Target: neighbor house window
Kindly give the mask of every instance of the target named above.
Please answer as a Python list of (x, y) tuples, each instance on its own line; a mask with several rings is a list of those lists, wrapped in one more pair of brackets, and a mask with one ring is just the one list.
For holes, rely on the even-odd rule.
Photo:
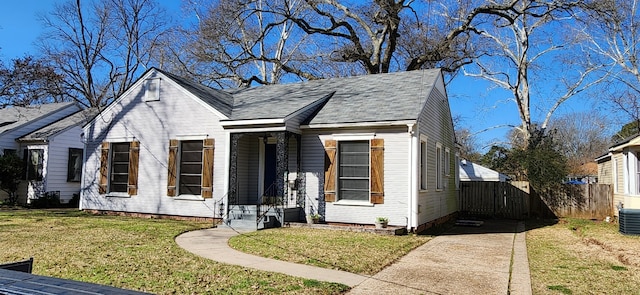
[(636, 152), (635, 154), (636, 158), (635, 164), (636, 162), (635, 171), (635, 194), (640, 195), (640, 152)]
[(358, 200), (369, 201), (369, 173), (370, 169), (369, 164), (369, 141), (340, 141), (338, 147), (338, 197), (342, 200)]
[(442, 146), (440, 143), (436, 143), (436, 188), (439, 189), (443, 189), (443, 177), (444, 173), (443, 169), (443, 155)]
[(204, 198), (212, 198), (214, 140), (209, 138), (202, 140), (187, 140), (181, 141), (174, 139), (170, 140), (168, 167), (169, 172), (168, 177), (167, 196), (185, 195), (195, 195)]
[(43, 149), (29, 149), (25, 151), (25, 157), (24, 159), (26, 163), (26, 170), (25, 168), (26, 175), (25, 179), (30, 180), (42, 181), (43, 177), (44, 151)]
[(619, 177), (617, 173), (618, 173), (618, 160), (616, 157), (616, 155), (613, 155), (612, 158), (613, 162), (612, 169), (612, 179), (614, 186), (614, 193), (619, 193)]
[(107, 142), (103, 142), (101, 146), (101, 159), (99, 190), (101, 194), (109, 193), (137, 195), (138, 173), (139, 151), (140, 143), (136, 141), (130, 142), (117, 142), (111, 143)]
[(82, 168), (82, 158), (83, 150), (75, 148), (69, 148), (68, 157), (68, 165), (67, 178), (67, 182), (79, 182), (81, 178)]
[(426, 190), (427, 188), (427, 151), (428, 153), (427, 144), (427, 139), (425, 138), (421, 138), (420, 147), (420, 189), (422, 190)]

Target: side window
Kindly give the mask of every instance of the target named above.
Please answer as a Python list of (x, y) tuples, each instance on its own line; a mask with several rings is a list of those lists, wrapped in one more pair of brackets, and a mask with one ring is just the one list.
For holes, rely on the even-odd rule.
[(420, 189), (422, 190), (426, 190), (427, 188), (427, 162), (427, 156), (428, 152), (427, 145), (427, 138), (425, 137), (421, 137), (420, 148)]
[(443, 189), (443, 177), (444, 173), (443, 168), (444, 170), (443, 163), (443, 153), (442, 146), (440, 143), (436, 143), (436, 188), (439, 189)]
[(82, 166), (82, 160), (83, 150), (75, 148), (69, 148), (68, 159), (67, 182), (78, 182), (81, 180)]
[(450, 156), (450, 152), (449, 148), (445, 148), (445, 152), (444, 165), (445, 173), (448, 178), (451, 174)]

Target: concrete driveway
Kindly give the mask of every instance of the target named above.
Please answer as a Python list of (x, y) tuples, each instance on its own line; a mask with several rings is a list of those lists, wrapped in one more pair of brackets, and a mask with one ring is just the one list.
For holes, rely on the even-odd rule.
[(531, 294), (531, 287), (523, 223), (507, 220), (491, 220), (478, 227), (457, 226), (407, 254), (398, 261), (352, 289), (348, 294), (515, 294)]
[(252, 255), (233, 250), (227, 243), (229, 238), (240, 233), (227, 228), (217, 228), (188, 232), (177, 237), (176, 241), (178, 245), (195, 254), (220, 262), (307, 278), (341, 283), (353, 287), (349, 294), (519, 294), (531, 295), (531, 286), (525, 239), (524, 224), (520, 222), (507, 220), (491, 220), (478, 227), (456, 226), (407, 254), (398, 261), (371, 277), (341, 271), (291, 263)]

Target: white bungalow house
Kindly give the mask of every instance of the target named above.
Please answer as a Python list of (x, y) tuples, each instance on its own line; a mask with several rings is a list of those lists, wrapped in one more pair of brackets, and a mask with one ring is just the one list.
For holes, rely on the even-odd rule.
[[(25, 166), (24, 181), (18, 192), (18, 203), (27, 204), (32, 200), (40, 197), (47, 192), (58, 194), (62, 202), (67, 202), (80, 191), (81, 160), (83, 144), (80, 137), (85, 113), (74, 103), (67, 102), (65, 103), (55, 103), (26, 107), (10, 107), (0, 110), (0, 150), (2, 154), (9, 153), (15, 153), (23, 158)], [(3, 192), (0, 199), (4, 199), (8, 196)]]
[[(640, 135), (635, 135), (613, 145), (609, 148), (609, 152), (595, 159), (598, 166), (598, 182), (604, 184), (611, 184), (613, 187), (613, 205), (619, 208), (636, 209), (640, 209)], [(617, 216), (617, 210), (614, 210)]]
[(420, 230), (435, 221), (451, 216), (458, 210), (456, 183), (454, 132), (442, 75), (439, 69), (331, 79), (251, 88), (216, 90), (157, 69), (150, 69), (130, 88), (83, 128), (86, 147), (80, 209), (180, 216), (222, 218), (228, 226), (261, 228), (304, 219), (306, 214), (319, 213), (327, 223), (373, 224), (377, 217), (388, 217), (390, 225), (406, 227), (410, 230)]

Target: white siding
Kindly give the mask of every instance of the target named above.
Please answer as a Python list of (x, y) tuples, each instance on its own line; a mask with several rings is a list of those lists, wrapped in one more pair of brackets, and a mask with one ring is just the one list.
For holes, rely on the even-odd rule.
[(406, 226), (408, 200), (409, 196), (408, 187), (409, 178), (407, 165), (409, 160), (409, 136), (404, 127), (393, 130), (351, 130), (347, 133), (355, 134), (359, 133), (375, 133), (375, 137), (384, 139), (384, 204), (377, 204), (369, 206), (362, 206), (340, 205), (336, 203), (325, 203), (323, 199), (324, 171), (324, 140), (333, 139), (332, 133), (306, 134), (302, 136), (302, 170), (306, 172), (307, 213), (310, 205), (315, 209), (320, 205), (325, 206), (324, 211), (320, 208), (320, 213), (324, 215), (325, 221), (362, 224), (373, 224), (376, 217), (380, 216), (389, 218), (389, 224), (402, 226)]
[[(219, 119), (212, 111), (188, 96), (171, 82), (165, 80), (160, 85), (160, 101), (142, 102), (145, 95), (142, 85), (145, 79), (141, 80), (84, 129), (87, 143), (87, 157), (83, 174), (82, 209), (92, 209), (207, 217), (213, 216), (216, 202), (226, 197), (225, 179), (228, 167), (224, 157), (228, 146), (226, 133), (219, 123)], [(167, 196), (167, 169), (169, 140), (180, 136), (207, 137), (215, 139), (213, 198), (206, 200), (188, 200)], [(98, 189), (100, 162), (100, 145), (102, 141), (117, 142), (131, 141), (135, 139), (140, 142), (138, 182), (138, 194), (130, 197), (111, 197), (99, 194)]]
[(60, 198), (62, 202), (67, 202), (76, 194), (80, 192), (80, 182), (67, 182), (69, 154), (69, 148), (76, 148), (83, 149), (83, 144), (81, 140), (82, 129), (80, 125), (69, 129), (61, 133), (50, 139), (48, 146), (48, 151), (47, 155), (48, 159), (46, 163), (45, 176), (46, 182), (45, 191), (60, 191)]
[[(428, 177), (427, 190), (421, 190), (419, 194), (419, 214), (418, 225), (428, 222), (455, 212), (458, 210), (457, 194), (456, 190), (455, 181), (457, 169), (453, 169), (452, 173), (448, 177), (443, 174), (444, 189), (438, 191), (436, 184), (436, 144), (441, 143), (443, 147), (443, 158), (446, 147), (451, 151), (455, 151), (453, 126), (451, 119), (448, 101), (438, 88), (434, 88), (423, 110), (419, 119), (418, 126), (419, 133), (427, 136), (427, 160), (427, 173)], [(456, 167), (455, 157), (449, 157), (449, 167)]]

